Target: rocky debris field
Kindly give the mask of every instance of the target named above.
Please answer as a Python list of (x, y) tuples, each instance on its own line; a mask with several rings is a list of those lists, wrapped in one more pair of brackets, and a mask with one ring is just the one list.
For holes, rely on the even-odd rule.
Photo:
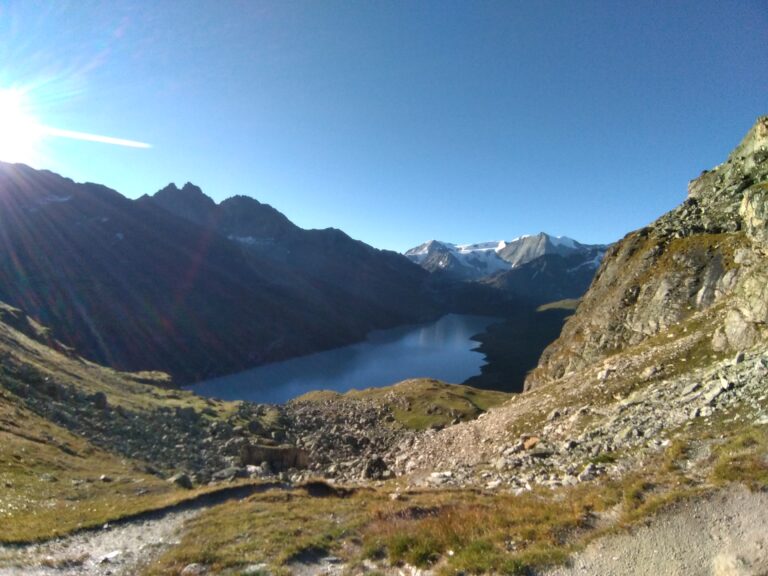
[[(768, 353), (742, 353), (709, 367), (667, 379), (659, 377), (655, 368), (645, 369), (646, 382), (626, 397), (613, 397), (610, 386), (622, 378), (622, 370), (608, 362), (594, 374), (588, 385), (611, 401), (606, 404), (557, 404), (556, 392), (529, 393), (503, 407), (491, 410), (477, 420), (408, 439), (401, 445), (394, 468), (398, 474), (413, 474), (415, 482), (434, 486), (476, 484), (489, 489), (528, 490), (537, 485), (552, 487), (572, 485), (606, 475), (616, 477), (638, 465), (646, 455), (666, 448), (677, 430), (694, 421), (709, 422), (729, 408), (740, 407), (738, 417), (760, 424), (768, 424), (768, 390), (765, 385), (768, 374)], [(535, 401), (554, 406), (540, 424), (517, 436), (510, 433), (510, 423), (530, 406), (521, 406)], [(562, 386), (578, 386), (571, 381)]]
[(406, 429), (396, 421), (389, 408), (381, 403), (363, 399), (348, 399), (339, 397), (335, 399), (306, 402), (291, 402), (286, 405), (285, 415), (290, 427), (290, 434), (295, 440), (297, 446), (309, 454), (309, 473), (316, 475), (346, 481), (386, 480), (395, 476), (392, 467), (394, 461), (393, 450), (405, 438), (412, 438), (416, 433)]
[(31, 411), (73, 432), (89, 439), (93, 444), (120, 455), (146, 463), (146, 472), (171, 477), (176, 483), (186, 488), (211, 482), (246, 477), (272, 477), (301, 462), (287, 461), (285, 455), (294, 451), (293, 440), (286, 433), (282, 407), (240, 402), (226, 415), (215, 409), (213, 402), (201, 410), (190, 407), (168, 406), (153, 406), (143, 410), (126, 408), (111, 402), (109, 396), (101, 392), (89, 393), (40, 374), (30, 365), (3, 364), (3, 370), (10, 371), (3, 385)]
[(189, 407), (161, 407), (144, 410), (131, 410), (111, 403), (109, 397), (102, 393), (89, 393), (40, 375), (29, 366), (20, 366), (6, 387), (32, 411), (88, 439), (96, 445), (123, 456), (146, 462), (148, 472), (168, 476), (182, 487), (246, 477), (268, 478), (278, 476), (285, 480), (300, 481), (312, 475), (348, 481), (384, 480), (393, 477), (391, 452), (398, 443), (414, 434), (396, 421), (389, 407), (373, 400), (340, 398), (308, 402), (294, 402), (277, 406), (240, 402), (229, 416), (223, 418), (212, 406), (199, 411)]
[(60, 384), (47, 377), (38, 381), (34, 374), (24, 374), (22, 378), (10, 380), (7, 386), (30, 410), (73, 432), (85, 436), (96, 445), (130, 458), (148, 462), (150, 473), (154, 468), (186, 470), (199, 481), (206, 481), (217, 471), (230, 465), (228, 444), (237, 433), (234, 427), (191, 408), (162, 407), (147, 411), (131, 410), (111, 405), (105, 393), (88, 394), (70, 385)]

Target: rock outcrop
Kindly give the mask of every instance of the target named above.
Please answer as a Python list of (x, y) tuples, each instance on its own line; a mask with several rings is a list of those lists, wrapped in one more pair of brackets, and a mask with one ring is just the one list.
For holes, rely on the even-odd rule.
[[(526, 390), (594, 364), (614, 353), (671, 329), (707, 309), (718, 307), (719, 325), (709, 334), (702, 334), (714, 351), (740, 350), (753, 346), (764, 337), (768, 316), (768, 264), (765, 257), (768, 244), (768, 117), (761, 117), (725, 162), (689, 183), (688, 196), (682, 204), (647, 227), (631, 233), (609, 249), (591, 287), (575, 314), (566, 324), (559, 339), (545, 350), (538, 368), (526, 379)], [(710, 324), (698, 328), (709, 331)]]

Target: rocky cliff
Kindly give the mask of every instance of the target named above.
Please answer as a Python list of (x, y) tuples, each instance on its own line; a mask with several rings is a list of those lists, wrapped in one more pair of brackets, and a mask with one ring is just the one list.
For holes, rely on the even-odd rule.
[(723, 164), (703, 173), (689, 184), (688, 195), (683, 203), (648, 226), (631, 233), (610, 248), (591, 286), (575, 314), (566, 324), (559, 339), (547, 348), (538, 367), (527, 377), (526, 388), (531, 388), (584, 368), (626, 348), (676, 328), (696, 335), (696, 351), (702, 356), (749, 348), (765, 338), (768, 318), (768, 262), (765, 257), (768, 244), (768, 117), (761, 117)]

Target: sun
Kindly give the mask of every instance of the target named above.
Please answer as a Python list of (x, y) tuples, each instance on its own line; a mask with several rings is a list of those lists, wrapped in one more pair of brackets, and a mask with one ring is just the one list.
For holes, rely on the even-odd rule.
[(13, 88), (9, 89), (0, 89), (0, 160), (10, 162), (35, 163), (39, 157), (40, 145), (44, 135), (44, 128), (31, 112), (31, 104), (24, 90)]

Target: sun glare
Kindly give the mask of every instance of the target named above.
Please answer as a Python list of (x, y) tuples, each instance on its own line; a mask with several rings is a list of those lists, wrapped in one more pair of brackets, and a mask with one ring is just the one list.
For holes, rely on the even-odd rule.
[(43, 137), (43, 127), (30, 111), (31, 105), (24, 91), (17, 89), (0, 89), (0, 160), (8, 162), (14, 162), (35, 163), (38, 158), (40, 143)]
[(0, 161), (15, 162), (37, 165), (42, 159), (42, 143), (45, 138), (60, 138), (135, 148), (151, 148), (151, 145), (143, 142), (53, 127), (45, 124), (34, 114), (33, 102), (26, 90), (15, 88), (0, 88)]

